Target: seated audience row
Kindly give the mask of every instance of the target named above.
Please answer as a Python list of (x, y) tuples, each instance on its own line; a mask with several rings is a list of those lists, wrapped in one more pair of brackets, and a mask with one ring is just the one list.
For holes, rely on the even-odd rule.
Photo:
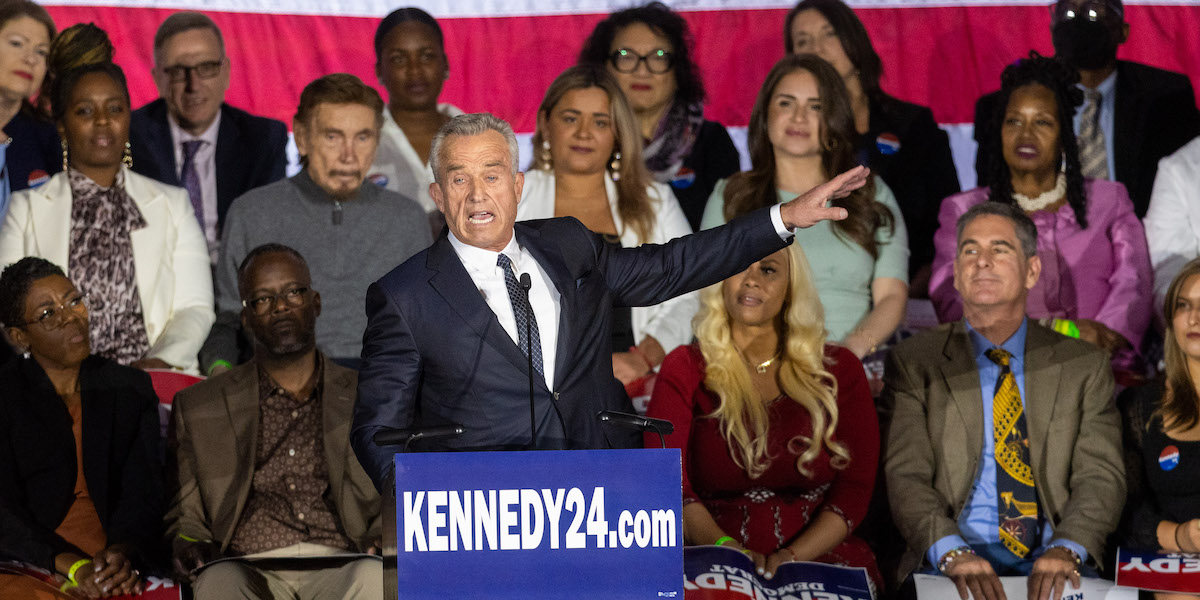
[[(379, 495), (350, 448), (348, 435), (357, 373), (337, 365), (316, 349), (315, 325), (323, 307), (303, 258), (292, 248), (273, 243), (252, 250), (237, 270), (243, 318), (255, 337), (255, 358), (226, 375), (181, 391), (174, 405), (167, 466), (166, 546), (172, 549), (175, 577), (193, 583), (197, 600), (243, 597), (309, 597), (378, 598), (382, 593), (382, 562), (354, 553), (379, 553), (381, 546)], [(24, 258), (0, 273), (0, 320), (25, 357), (0, 367), (0, 406), (6, 415), (0, 435), (0, 556), (20, 560), (62, 575), (88, 599), (139, 592), (146, 586), (141, 569), (161, 575), (166, 573), (162, 540), (164, 506), (157, 400), (148, 375), (91, 353), (88, 335), (90, 302), (55, 265), (45, 259)], [(3, 575), (0, 586), (5, 598), (33, 594), (33, 582)], [(203, 568), (208, 562), (230, 555), (273, 559), (274, 564), (227, 561)], [(321, 568), (301, 567), (287, 559), (322, 557)]]

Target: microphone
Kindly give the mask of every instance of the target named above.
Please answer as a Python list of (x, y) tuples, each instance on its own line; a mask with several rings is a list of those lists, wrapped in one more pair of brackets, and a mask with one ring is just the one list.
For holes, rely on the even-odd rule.
[(525, 297), (525, 303), (529, 308), (530, 313), (526, 321), (526, 346), (528, 374), (529, 404), (530, 414), (531, 436), (530, 450), (536, 449), (536, 427), (534, 385), (534, 374), (532, 354), (531, 323), (534, 317), (531, 302), (529, 298), (529, 292), (531, 288), (531, 279), (528, 273), (521, 273), (519, 280), (519, 284)]
[(661, 445), (665, 450), (665, 435), (673, 433), (674, 429), (673, 423), (668, 420), (648, 417), (611, 410), (600, 410), (596, 416), (599, 421), (613, 423), (625, 427), (633, 428), (643, 432), (652, 431), (659, 435)]
[(385, 428), (375, 433), (372, 439), (378, 446), (388, 446), (403, 445), (403, 452), (407, 452), (411, 443), (420, 439), (456, 436), (465, 432), (467, 428), (456, 424), (428, 427), (414, 427), (401, 429)]

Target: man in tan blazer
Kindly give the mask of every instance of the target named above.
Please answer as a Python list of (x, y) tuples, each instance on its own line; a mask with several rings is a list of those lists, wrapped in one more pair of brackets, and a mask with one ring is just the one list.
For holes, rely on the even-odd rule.
[(381, 534), (379, 496), (351, 450), (349, 432), (357, 375), (329, 360), (315, 348), (315, 322), (322, 306), (305, 262), (294, 249), (270, 243), (250, 252), (239, 269), (238, 278), (243, 305), (242, 321), (255, 337), (255, 360), (178, 393), (174, 405), (172, 504), (166, 517), (177, 570), (185, 577), (194, 569), (221, 557), (249, 557), (256, 560), (226, 561), (204, 567), (193, 580), (196, 600), (234, 598), (379, 598), (382, 594), (382, 561), (360, 553), (377, 554)]
[(1107, 355), (1091, 345), (1057, 333), (1025, 318), (1025, 298), (1041, 273), (1034, 224), (1015, 204), (985, 203), (972, 208), (958, 222), (955, 286), (963, 299), (965, 321), (945, 324), (912, 337), (896, 347), (887, 361), (883, 403), (887, 491), (895, 523), (908, 544), (898, 573), (901, 579), (916, 570), (939, 572), (953, 579), (963, 598), (1004, 599), (998, 575), (1028, 575), (1029, 599), (1057, 598), (1068, 580), (1077, 586), (1081, 565), (1101, 561), (1105, 537), (1117, 526), (1125, 494), (1119, 415), (1113, 404), (1113, 383)]

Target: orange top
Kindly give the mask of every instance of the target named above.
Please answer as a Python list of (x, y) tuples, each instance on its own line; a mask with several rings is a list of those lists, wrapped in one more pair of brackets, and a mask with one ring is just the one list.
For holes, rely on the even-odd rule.
[(89, 556), (94, 556), (106, 547), (107, 541), (105, 533), (88, 490), (83, 469), (82, 434), (82, 407), (79, 393), (75, 393), (67, 402), (68, 410), (72, 419), (72, 431), (75, 443), (77, 464), (77, 477), (74, 492), (74, 499), (65, 517), (54, 532)]

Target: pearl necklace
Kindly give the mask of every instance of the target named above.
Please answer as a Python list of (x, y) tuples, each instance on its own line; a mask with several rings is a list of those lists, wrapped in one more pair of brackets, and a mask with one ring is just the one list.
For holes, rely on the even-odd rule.
[(1065, 196), (1067, 184), (1065, 174), (1061, 172), (1057, 176), (1055, 186), (1051, 190), (1044, 192), (1035, 198), (1031, 198), (1022, 194), (1013, 192), (1012, 197), (1025, 212), (1032, 212), (1041, 210), (1059, 201)]

